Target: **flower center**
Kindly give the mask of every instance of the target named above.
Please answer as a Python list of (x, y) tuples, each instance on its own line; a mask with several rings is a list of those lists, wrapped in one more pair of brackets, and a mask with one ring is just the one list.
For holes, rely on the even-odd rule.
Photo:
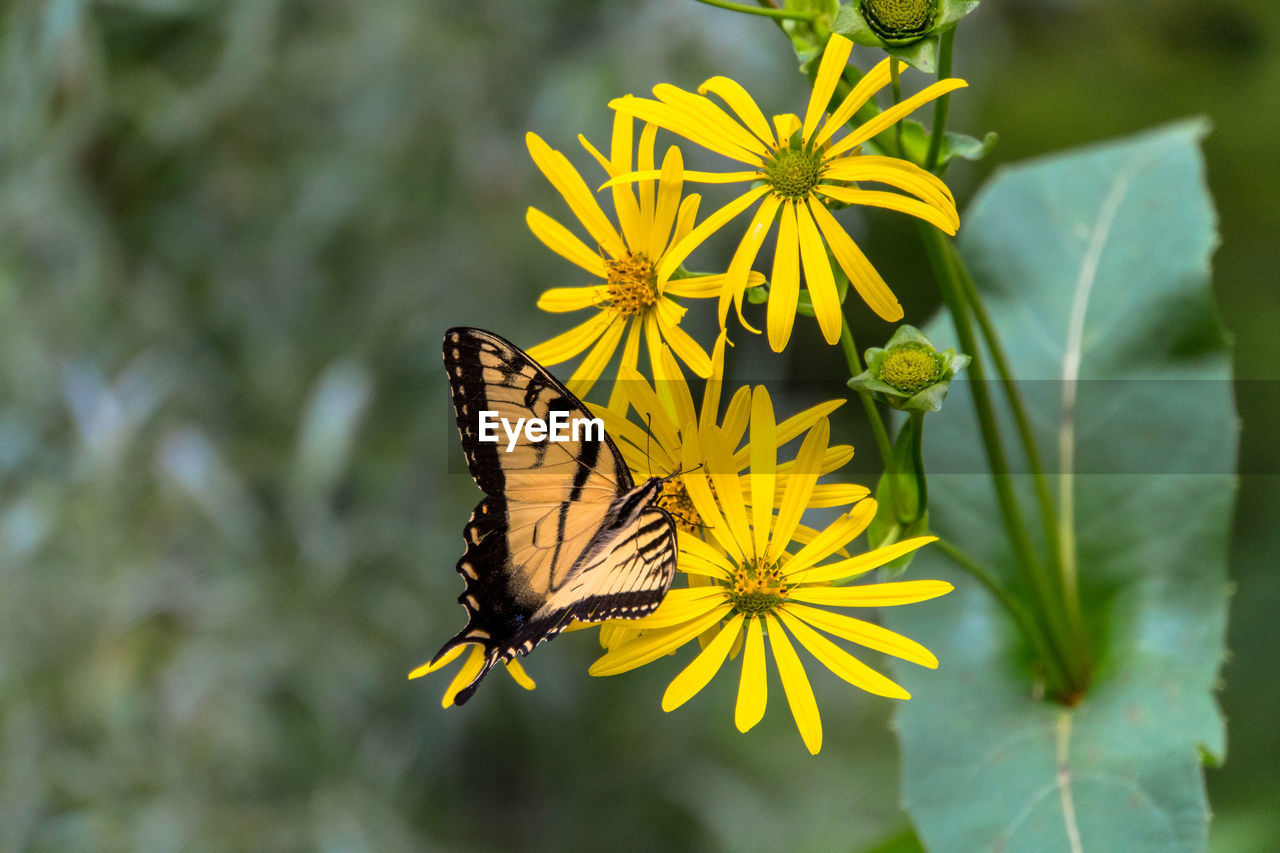
[(868, 24), (878, 35), (887, 40), (911, 39), (922, 36), (933, 23), (936, 12), (936, 0), (862, 0), (861, 8)]
[(821, 157), (817, 153), (793, 148), (783, 148), (776, 153), (771, 161), (765, 164), (764, 170), (766, 179), (775, 193), (785, 199), (796, 200), (806, 198), (820, 180), (822, 169)]
[(671, 514), (679, 527), (691, 533), (697, 533), (705, 526), (684, 485), (682, 478), (676, 477), (663, 483), (661, 492), (656, 503)]
[(750, 616), (762, 614), (774, 610), (787, 598), (788, 592), (786, 582), (777, 562), (765, 566), (757, 559), (738, 567), (732, 579), (732, 586), (727, 595), (736, 611)]
[(913, 394), (935, 383), (942, 372), (942, 366), (936, 353), (918, 344), (907, 343), (893, 348), (886, 356), (881, 364), (879, 378), (887, 384), (904, 393)]
[(630, 315), (644, 312), (656, 304), (657, 298), (655, 270), (645, 254), (628, 252), (624, 257), (605, 260), (608, 294), (604, 306), (622, 315)]

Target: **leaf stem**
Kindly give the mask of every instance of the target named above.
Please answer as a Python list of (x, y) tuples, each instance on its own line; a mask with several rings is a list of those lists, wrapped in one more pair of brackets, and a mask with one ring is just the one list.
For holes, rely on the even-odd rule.
[[(948, 116), (950, 93), (946, 93), (935, 101), (933, 122), (930, 141), (925, 161), (925, 168), (933, 172), (937, 167)], [(940, 80), (950, 76), (952, 67), (952, 58), (955, 28), (953, 27), (941, 34), (937, 78)]]
[(796, 12), (773, 8), (764, 8), (723, 0), (696, 0), (707, 5), (740, 13), (780, 19), (798, 20), (810, 22), (817, 20), (818, 12)]
[[(884, 422), (876, 405), (870, 394), (859, 391), (858, 395), (862, 401), (884, 469), (884, 473), (888, 476), (895, 507), (897, 505), (897, 495), (895, 479), (897, 472), (892, 448)], [(863, 372), (864, 368), (858, 354), (847, 318), (842, 311), (841, 347), (851, 376), (855, 376)]]
[(1059, 659), (1046, 646), (1044, 637), (1027, 609), (987, 568), (947, 539), (939, 538), (935, 544), (938, 549), (955, 564), (982, 584), (1008, 612), (1023, 635), (1034, 648), (1037, 656), (1048, 667), (1053, 667), (1055, 671), (1052, 680), (1057, 681), (1064, 677)]
[(1047, 572), (1036, 553), (1024, 522), (1012, 485), (1012, 478), (994, 409), (985, 380), (985, 372), (957, 267), (952, 261), (954, 249), (947, 237), (931, 225), (920, 223), (922, 237), (943, 298), (951, 314), (961, 348), (973, 358), (969, 368), (974, 405), (999, 507), (1014, 553), (1016, 566), (1034, 596), (1037, 611), (1047, 636), (1047, 644), (1061, 663), (1065, 678), (1062, 682), (1051, 684), (1054, 694), (1068, 699), (1081, 693), (1088, 679), (1082, 675), (1081, 649), (1073, 642), (1074, 638), (1064, 619), (1064, 614), (1052, 574)]

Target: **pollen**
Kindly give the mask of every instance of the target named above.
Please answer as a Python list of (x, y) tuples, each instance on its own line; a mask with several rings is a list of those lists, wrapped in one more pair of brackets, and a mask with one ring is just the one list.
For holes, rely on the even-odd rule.
[(661, 507), (669, 512), (675, 520), (677, 526), (691, 533), (697, 533), (705, 526), (680, 477), (675, 477), (663, 483), (661, 492), (656, 502)]
[(728, 596), (735, 610), (749, 616), (758, 615), (775, 610), (788, 596), (788, 588), (777, 561), (765, 566), (755, 559), (738, 567), (734, 574)]
[(879, 377), (885, 383), (906, 394), (914, 394), (928, 387), (936, 382), (942, 373), (942, 365), (936, 353), (918, 344), (905, 344), (893, 348), (885, 357), (880, 366)]
[(775, 194), (785, 199), (794, 200), (806, 198), (818, 183), (822, 172), (821, 156), (815, 152), (792, 148), (784, 148), (776, 153), (771, 161), (764, 166), (765, 177)]
[(628, 252), (624, 257), (605, 260), (608, 294), (601, 307), (608, 308), (623, 316), (644, 313), (657, 303), (656, 274), (652, 264), (645, 254)]

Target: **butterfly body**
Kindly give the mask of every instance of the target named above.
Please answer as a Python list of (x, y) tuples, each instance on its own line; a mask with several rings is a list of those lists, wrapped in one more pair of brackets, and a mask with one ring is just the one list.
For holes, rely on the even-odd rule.
[(555, 636), (573, 620), (586, 621), (642, 617), (656, 608), (669, 588), (676, 561), (676, 531), (669, 513), (655, 505), (663, 485), (660, 477), (635, 485), (620, 453), (602, 429), (594, 437), (589, 430), (558, 440), (552, 435), (505, 444), (484, 437), (481, 412), (492, 418), (591, 419), (584, 405), (554, 377), (517, 347), (497, 335), (477, 329), (454, 328), (444, 335), (444, 355), (462, 444), (473, 480), (487, 493), (462, 531), (467, 549), (456, 565), (467, 586), (459, 598), (469, 621), (435, 656), (464, 643), (480, 643), (485, 653), (483, 670), (454, 700), (464, 704), (493, 665), (531, 651), (539, 642)]

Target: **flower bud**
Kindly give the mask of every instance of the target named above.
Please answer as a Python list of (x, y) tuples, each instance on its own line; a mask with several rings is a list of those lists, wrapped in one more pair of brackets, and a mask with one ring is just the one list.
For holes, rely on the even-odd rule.
[(950, 349), (939, 352), (919, 330), (909, 325), (902, 325), (883, 348), (871, 348), (866, 351), (867, 370), (849, 380), (848, 385), (856, 391), (873, 393), (875, 397), (895, 408), (910, 411), (938, 411), (947, 394), (951, 380), (969, 363), (970, 357)]

